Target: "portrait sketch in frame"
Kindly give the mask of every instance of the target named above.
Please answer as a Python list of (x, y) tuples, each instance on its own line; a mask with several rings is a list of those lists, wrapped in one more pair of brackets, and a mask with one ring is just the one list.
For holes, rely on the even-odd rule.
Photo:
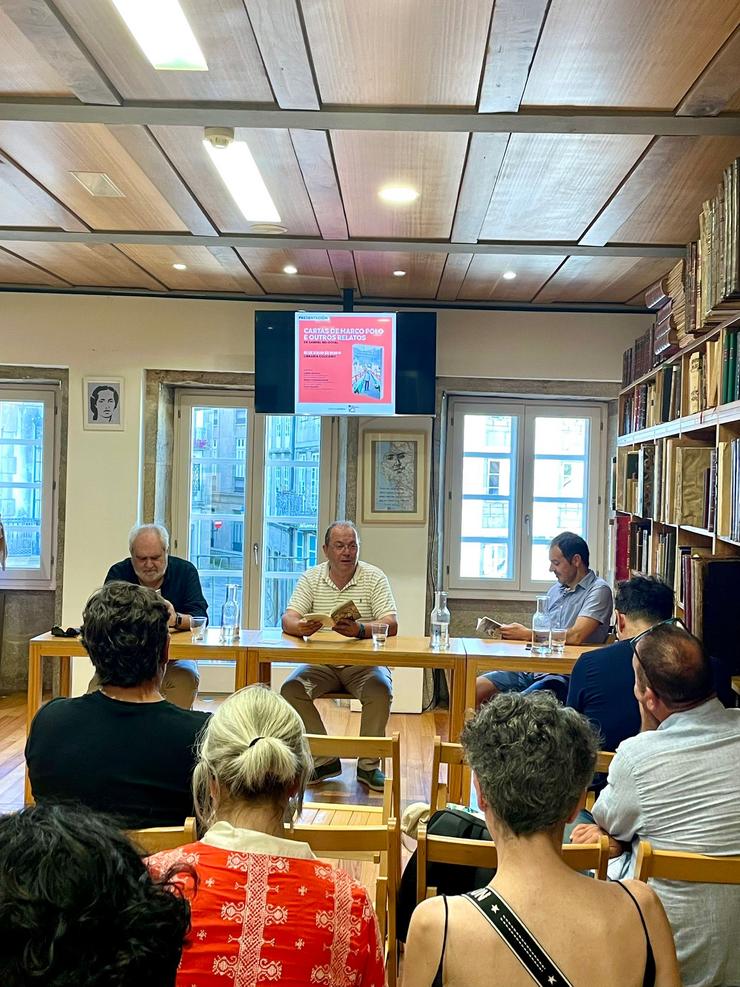
[(123, 430), (123, 412), (124, 382), (123, 378), (104, 375), (83, 378), (83, 428), (89, 430), (103, 430), (108, 431)]
[(363, 505), (362, 520), (366, 523), (423, 523), (426, 518), (426, 434), (422, 432), (365, 432), (363, 436)]

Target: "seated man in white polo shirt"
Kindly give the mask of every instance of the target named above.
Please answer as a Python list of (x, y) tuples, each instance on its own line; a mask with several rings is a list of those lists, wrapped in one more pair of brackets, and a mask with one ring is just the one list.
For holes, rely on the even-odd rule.
[[(303, 619), (309, 613), (331, 613), (342, 604), (352, 601), (359, 612), (359, 620), (343, 617), (333, 627), (334, 631), (347, 637), (363, 639), (371, 636), (370, 628), (362, 621), (387, 623), (389, 636), (396, 635), (398, 630), (396, 606), (387, 577), (380, 569), (359, 560), (359, 535), (350, 522), (336, 521), (326, 530), (323, 549), (327, 561), (306, 571), (301, 577), (282, 617), (282, 628), (285, 633), (300, 637), (310, 636), (322, 627), (321, 621)], [(325, 734), (326, 730), (313, 701), (328, 692), (345, 690), (362, 703), (360, 735), (365, 736), (384, 736), (393, 695), (390, 669), (377, 666), (330, 666), (302, 665), (293, 672), (280, 689), (283, 697), (298, 711), (309, 734)], [(359, 759), (357, 771), (357, 780), (369, 789), (383, 791), (384, 776), (376, 759)], [(341, 761), (336, 759), (316, 759), (310, 785), (341, 774)]]

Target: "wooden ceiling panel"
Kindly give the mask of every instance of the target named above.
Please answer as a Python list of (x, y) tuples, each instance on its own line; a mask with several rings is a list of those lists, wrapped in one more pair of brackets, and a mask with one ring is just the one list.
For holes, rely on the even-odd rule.
[[(261, 293), (256, 282), (229, 247), (216, 248), (226, 253), (223, 259), (214, 255), (210, 248), (203, 246), (156, 246), (123, 244), (119, 249), (170, 289), (186, 291), (208, 291)], [(185, 264), (187, 269), (183, 271), (174, 269), (174, 263)], [(228, 254), (233, 258), (233, 262), (229, 261)]]
[[(288, 130), (236, 128), (235, 135), (237, 140), (246, 141), (265, 182), (281, 218), (281, 224), (287, 228), (289, 233), (297, 235), (319, 235), (319, 229)], [(203, 131), (200, 127), (151, 127), (152, 132), (220, 232), (249, 233), (253, 224), (246, 220), (222, 181), (202, 143)]]
[[(47, 285), (55, 287), (68, 287), (67, 283), (53, 274), (28, 263), (14, 254), (7, 251), (0, 246), (0, 284), (35, 285)], [(16, 246), (12, 241), (4, 245), (10, 250), (14, 250)]]
[(723, 169), (740, 154), (740, 137), (712, 137), (708, 138), (692, 138), (690, 144), (662, 175), (632, 214), (610, 237), (610, 243), (685, 243), (698, 236), (698, 218), (702, 202), (714, 194), (722, 176)]
[(249, 20), (242, 0), (179, 0), (208, 65), (208, 71), (157, 71), (144, 55), (112, 3), (95, 0), (57, 0), (56, 5), (124, 99), (215, 101), (233, 101), (272, 103), (273, 97)]
[[(450, 234), (469, 136), (464, 133), (376, 132), (334, 131), (331, 137), (350, 236), (420, 238), (447, 238)], [(412, 186), (420, 195), (410, 204), (396, 205), (386, 203), (378, 197), (379, 190), (386, 186)]]
[[(461, 300), (530, 301), (558, 267), (565, 260), (565, 256), (499, 255), (474, 255), (457, 298)], [(507, 280), (503, 278), (503, 273), (513, 271), (517, 275), (515, 279)]]
[[(353, 251), (361, 294), (366, 297), (432, 298), (436, 296), (445, 263), (446, 255), (442, 253), (429, 254), (404, 252)], [(406, 272), (404, 277), (394, 277), (393, 270), (402, 270)]]
[(642, 295), (647, 287), (668, 272), (676, 263), (676, 258), (586, 257), (569, 257), (535, 298), (535, 302), (602, 302), (625, 303), (638, 294)]
[(590, 0), (586, 7), (581, 0), (552, 0), (522, 100), (522, 106), (605, 106), (669, 110), (674, 109), (737, 26), (740, 15), (740, 0)]
[(144, 288), (161, 291), (163, 285), (141, 269), (112, 245), (88, 245), (77, 243), (52, 243), (21, 241), (0, 242), (0, 246), (12, 251), (31, 262), (52, 272), (71, 284), (79, 286), (93, 286), (117, 288)]
[(41, 56), (37, 50), (6, 14), (0, 8), (0, 96), (6, 96), (24, 94), (39, 97), (70, 97), (74, 94), (61, 77)]
[(515, 134), (510, 139), (499, 179), (494, 190), (480, 236), (483, 240), (577, 240), (652, 140), (647, 136)]
[(55, 227), (57, 224), (39, 202), (29, 200), (12, 182), (11, 169), (15, 171), (10, 164), (0, 161), (0, 226), (13, 227)]
[[(0, 127), (0, 149), (5, 151), (49, 191), (92, 227), (107, 230), (147, 230), (184, 231), (186, 227), (143, 172), (115, 139), (105, 126), (97, 124), (56, 124), (21, 122), (1, 122)], [(125, 197), (94, 197), (71, 175), (72, 171), (106, 173)]]
[(329, 104), (411, 106), (475, 106), (486, 47), (493, 0), (375, 0), (371, 3), (342, 0), (302, 0), (301, 5), (322, 100)]
[[(338, 295), (339, 291), (327, 253), (320, 250), (275, 250), (238, 248), (237, 251), (266, 293), (271, 294), (283, 293), (288, 294), (302, 293), (311, 294)], [(283, 269), (287, 264), (297, 267), (297, 273), (292, 275), (284, 273)]]

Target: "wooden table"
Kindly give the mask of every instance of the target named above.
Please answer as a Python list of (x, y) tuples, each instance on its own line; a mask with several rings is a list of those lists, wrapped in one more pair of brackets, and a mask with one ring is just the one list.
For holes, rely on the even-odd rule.
[[(466, 663), (465, 651), (461, 639), (451, 639), (449, 651), (433, 652), (429, 646), (429, 638), (396, 636), (388, 638), (383, 648), (375, 649), (371, 641), (347, 638), (331, 633), (319, 633), (306, 640), (283, 634), (279, 629), (255, 632), (249, 647), (247, 678), (250, 684), (270, 681), (270, 667), (273, 663), (282, 662), (324, 665), (354, 665), (400, 667), (443, 668), (450, 671), (449, 735), (451, 740), (458, 740), (464, 721), (465, 703), (464, 687)], [(462, 771), (458, 765), (450, 768), (449, 788), (453, 800), (459, 799), (461, 793)]]

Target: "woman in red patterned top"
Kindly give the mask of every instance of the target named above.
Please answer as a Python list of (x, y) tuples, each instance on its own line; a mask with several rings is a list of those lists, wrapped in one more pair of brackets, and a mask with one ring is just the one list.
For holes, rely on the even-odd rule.
[(204, 734), (193, 782), (196, 810), (206, 833), (198, 842), (150, 857), (149, 866), (156, 875), (180, 860), (191, 864), (199, 876), (197, 890), (183, 878), (192, 909), (192, 930), (178, 970), (177, 987), (256, 987), (273, 983), (286, 987), (385, 987), (385, 971), (376, 918), (366, 890), (343, 871), (316, 861), (309, 845), (284, 838), (284, 820), (300, 813), (304, 789), (313, 764), (299, 715), (284, 699), (261, 686), (252, 686), (229, 697), (213, 715)]

